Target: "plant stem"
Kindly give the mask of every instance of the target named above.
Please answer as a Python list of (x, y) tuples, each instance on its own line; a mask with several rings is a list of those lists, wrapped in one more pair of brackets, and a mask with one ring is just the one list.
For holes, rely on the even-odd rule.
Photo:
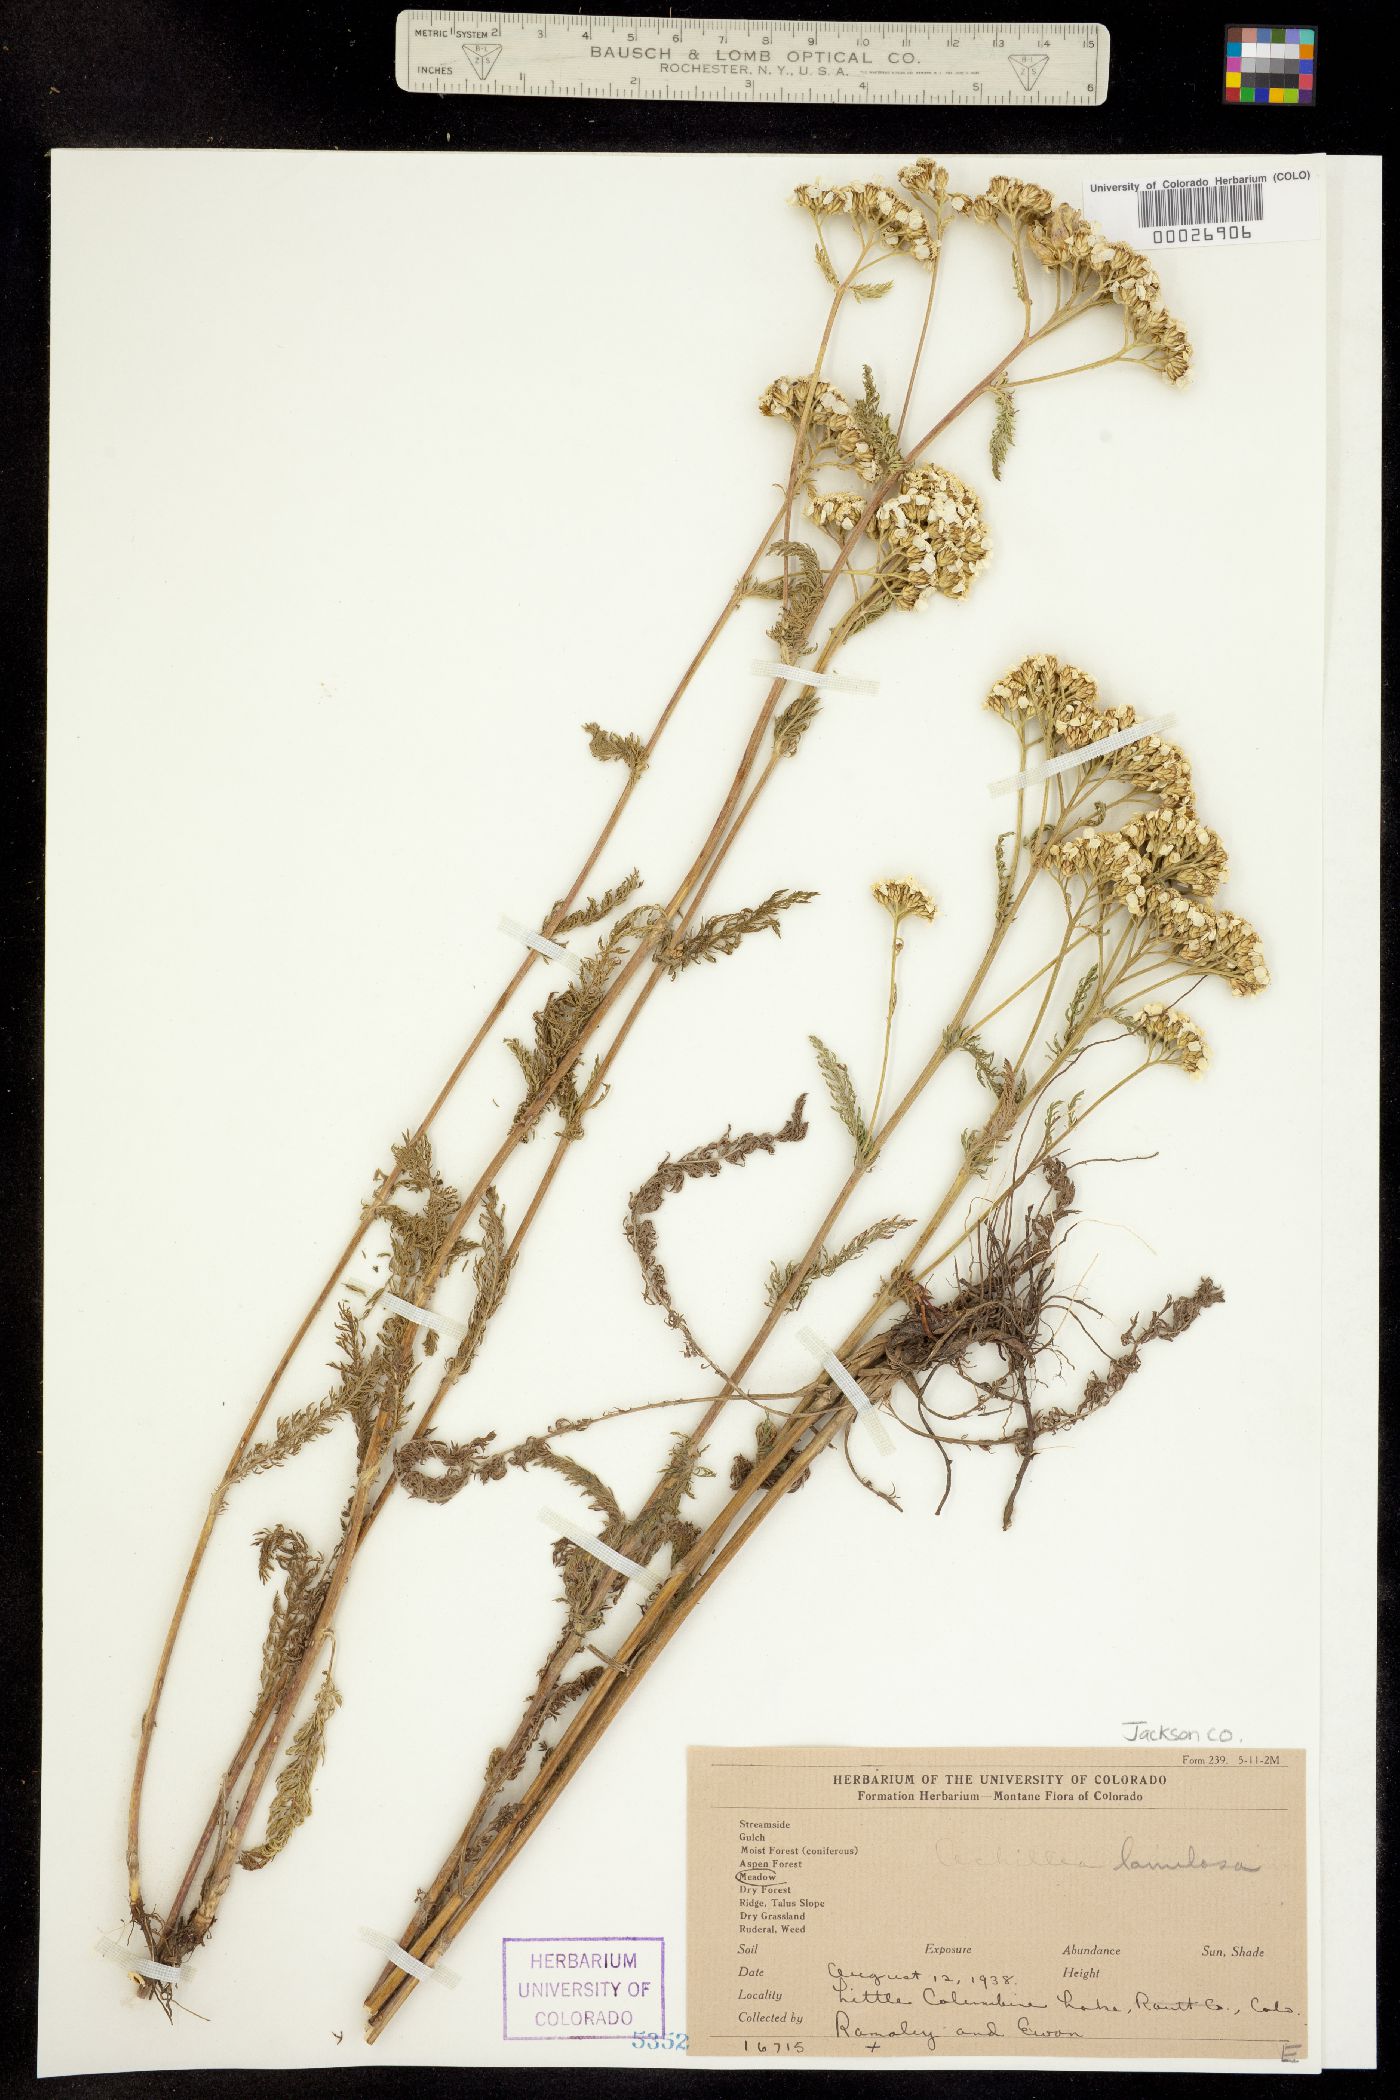
[(896, 431), (896, 441), (901, 440), (912, 402), (915, 385), (923, 357), (932, 315), (941, 251), (941, 243), (934, 253), (930, 269), (930, 281), (920, 333), (912, 361), (904, 398)]
[[(607, 1674), (563, 1736), (557, 1751), (522, 1799), (516, 1817), (485, 1852), (469, 1890), (445, 1902), (431, 1932), (420, 1934), (408, 1949), (432, 1967), (483, 1902), (652, 1665), (705, 1592), (791, 1488), (798, 1484), (853, 1411), (843, 1399), (833, 1404), (803, 1450), (704, 1569), (693, 1578), (691, 1589), (671, 1602), (662, 1622), (660, 1600), (648, 1615), (649, 1638)], [(367, 1997), (366, 2041), (373, 2043), (406, 2002), (415, 1980), (393, 1969)], [(749, 1499), (812, 1424), (813, 1417), (800, 1415), (705, 1536), (718, 1535), (736, 1507)]]
[[(368, 1222), (362, 1219), (335, 1259), (332, 1268), (289, 1341), (244, 1426), (210, 1502), (178, 1594), (142, 1717), (128, 1806), (127, 1831), (128, 1896), (133, 1918), (145, 1930), (148, 1945), (154, 1946), (146, 1921), (140, 1865), (140, 1822), (152, 1740), (172, 1658), (219, 1514), (241, 1463), (285, 1375), (364, 1238)], [(765, 552), (783, 513), (781, 506), (764, 530), (735, 587), (659, 713), (643, 749), (649, 760), (690, 686), (742, 599), (743, 584)], [(425, 1135), (540, 957), (529, 949), (459, 1057), (417, 1127), (415, 1138)], [(628, 777), (567, 892), (551, 912), (543, 930), (548, 935), (574, 904), (611, 840), (640, 778), (640, 768), (629, 769)], [(378, 1185), (381, 1202), (395, 1187), (400, 1171), (396, 1162)]]
[[(800, 673), (791, 680), (775, 680), (760, 711), (725, 801), (706, 841), (668, 908), (668, 918), (680, 910), (682, 931), (700, 905), (707, 887), (775, 766), (773, 755), (733, 827), (729, 828), (784, 685), (800, 681)], [(640, 945), (620, 972), (586, 1028), (531, 1103), (530, 1121), (522, 1127), (513, 1128), (449, 1224), (440, 1248), (419, 1289), (419, 1302), (426, 1304), (446, 1258), (476, 1203), (543, 1113), (582, 1049), (645, 958), (646, 948)], [(338, 1599), (350, 1562), (398, 1482), (391, 1473), (352, 1539), (346, 1534), (337, 1551), (335, 1592), (317, 1617), (307, 1647), (318, 1648), (330, 1623), (330, 1604)], [(253, 1718), (259, 1726), (271, 1716), (278, 1741), (291, 1717), (288, 1702), (299, 1698), (309, 1676), (310, 1665), (286, 1685), (273, 1687)], [(224, 1775), (218, 1803), (182, 1881), (182, 1892), (188, 1894), (232, 1779), (236, 1779), (255, 1739), (251, 1730), (245, 1735), (242, 1753)], [(237, 1821), (244, 1827), (251, 1809), (251, 1797), (267, 1777), (270, 1759), (258, 1756)], [(639, 1011), (664, 974), (662, 965), (657, 964), (622, 1027), (615, 1050), (629, 1031)], [(455, 1379), (447, 1373), (416, 1428), (416, 1435), (424, 1434)], [(848, 617), (836, 625), (818, 661), (822, 664), (844, 641)], [(228, 1882), (226, 1875), (218, 1888), (212, 1908), (202, 1899), (199, 1915), (206, 1933)], [(172, 1923), (179, 1923), (179, 1912), (172, 1912), (159, 1945), (169, 1954)], [(560, 1161), (558, 1156), (546, 1175), (551, 1181)], [(407, 1331), (404, 1349), (412, 1348), (412, 1332)]]
[[(308, 1668), (290, 1692), (280, 1685), (272, 1688), (260, 1706), (237, 1754), (221, 1780), (219, 1799), (186, 1870), (180, 1893), (181, 1904), (188, 1894), (220, 1814), (220, 1807), (238, 1778), (260, 1730), (270, 1715), (280, 1714), (279, 1738), (287, 1723), (286, 1700), (299, 1698), (309, 1675)], [(777, 766), (777, 753), (773, 752), (697, 884), (679, 924), (682, 931), (702, 902), (709, 885)], [(419, 1291), (420, 1302), (426, 1302), (447, 1250), (454, 1242), (471, 1209), (509, 1155), (524, 1139), (524, 1132), (513, 1133), (447, 1228), (439, 1255)], [(613, 1043), (581, 1099), (581, 1109), (597, 1093), (641, 1010), (666, 973), (664, 964), (657, 963), (624, 1019)], [(561, 1135), (509, 1250), (513, 1260), (573, 1139)], [(757, 753), (759, 742), (785, 681), (780, 680), (772, 687), (725, 805), (732, 808), (738, 790)], [(397, 1486), (397, 1476), (391, 1472), (367, 1512), (353, 1545), (343, 1540), (338, 1556), (353, 1558)], [(460, 1373), (445, 1372), (431, 1401), (414, 1430), (419, 1437), (425, 1434)], [(844, 641), (846, 621), (839, 622), (819, 657), (819, 669)], [(329, 1600), (314, 1626), (310, 1641), (317, 1644), (329, 1621)], [(561, 1066), (548, 1085), (545, 1099), (537, 1101), (537, 1112), (541, 1115), (567, 1066)], [(261, 1786), (267, 1768), (260, 1758), (248, 1787)], [(693, 865), (685, 881), (691, 882), (704, 856)], [(639, 948), (627, 970), (638, 964), (645, 951)], [(178, 1919), (181, 1909), (177, 1903), (170, 1915)]]
[[(698, 1447), (767, 1343), (792, 1298), (806, 1277), (850, 1198), (882, 1150), (949, 1055), (948, 1038), (962, 1025), (992, 966), (1035, 876), (1034, 867), (1011, 907), (995, 927), (954, 1018), (913, 1083), (874, 1138), (869, 1154), (857, 1162), (833, 1201), (806, 1249), (720, 1394), (709, 1405), (689, 1436), (691, 1447)], [(504, 1755), (507, 1767), (521, 1747), (532, 1741), (563, 1673), (583, 1645), (580, 1638), (566, 1630), (544, 1668), (525, 1715)], [(457, 1844), (434, 1883), (418, 1915), (442, 1897), (494, 1800), (496, 1790), (487, 1783)], [(960, 1194), (970, 1172), (965, 1164), (931, 1224), (934, 1231)], [(615, 1578), (601, 1579), (589, 1610), (595, 1609), (616, 1586)], [(785, 1448), (801, 1418), (796, 1413), (778, 1441)], [(655, 1506), (655, 1490), (634, 1523), (641, 1527)], [(417, 1953), (419, 1934), (412, 1928), (401, 1943)], [(375, 1991), (390, 1988), (394, 1976), (386, 1969)], [(701, 1551), (697, 1545), (682, 1565), (689, 1570)], [(887, 1300), (878, 1300), (865, 1325), (877, 1317)], [(551, 1772), (562, 1751), (565, 1737), (549, 1764)], [(674, 1573), (657, 1603), (680, 1578)]]
[(878, 1128), (879, 1112), (883, 1099), (890, 1056), (894, 1019), (897, 1002), (897, 963), (902, 944), (899, 937), (900, 918), (896, 915), (893, 920), (888, 987), (880, 1070), (869, 1126), (872, 1131)]

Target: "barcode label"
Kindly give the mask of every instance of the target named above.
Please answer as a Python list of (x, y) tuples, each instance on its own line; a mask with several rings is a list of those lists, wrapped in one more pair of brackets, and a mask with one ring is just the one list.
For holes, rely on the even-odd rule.
[(1276, 162), (1257, 160), (1250, 167), (1221, 170), (1210, 166), (1167, 174), (1136, 174), (1085, 181), (1084, 210), (1110, 240), (1124, 241), (1151, 254), (1177, 247), (1245, 248), (1256, 242), (1312, 240), (1319, 235), (1324, 166), (1321, 160), (1300, 158)]
[(1235, 222), (1258, 222), (1264, 218), (1264, 177), (1253, 177), (1143, 191), (1136, 197), (1139, 228), (1190, 226)]

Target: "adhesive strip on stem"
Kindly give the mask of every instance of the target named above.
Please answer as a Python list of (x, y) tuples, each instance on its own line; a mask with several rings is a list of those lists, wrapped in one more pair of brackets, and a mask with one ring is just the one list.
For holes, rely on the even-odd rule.
[(780, 662), (755, 659), (750, 666), (754, 673), (783, 680), (797, 685), (860, 693), (876, 693), (879, 689), (879, 680), (834, 672), (810, 670)]
[(1175, 716), (1169, 713), (1154, 717), (1113, 733), (1089, 745), (1028, 767), (1020, 772), (989, 783), (988, 792), (993, 795), (1018, 791), (1072, 769), (1091, 763), (1101, 756), (1115, 752), (1156, 733), (1174, 722)]
[(395, 1966), (419, 1981), (436, 1983), (448, 1989), (456, 1989), (461, 1980), (460, 1974), (442, 1965), (430, 1966), (421, 1961), (388, 1936), (370, 1927), (360, 1926), (358, 1932), (360, 1939), (378, 1950)]
[(809, 1326), (799, 1331), (798, 1339), (853, 1405), (878, 1449), (886, 1455), (893, 1453), (894, 1445), (874, 1405), (857, 1381), (821, 1337)]
[(435, 1330), (445, 1338), (462, 1340), (468, 1332), (467, 1324), (429, 1308), (418, 1306), (387, 1289), (382, 1294), (380, 1302), (385, 1309), (423, 1327)]
[(120, 1965), (130, 1974), (139, 1975), (150, 1980), (174, 1984), (181, 1980), (182, 1966), (163, 1963), (136, 1952), (116, 1938), (104, 1933), (98, 1940), (96, 1950), (102, 1957)]
[(582, 965), (579, 959), (566, 948), (542, 934), (523, 925), (506, 914), (499, 917), (499, 929), (542, 956), (565, 967), (576, 977), (582, 977)]
[(539, 1520), (555, 1531), (567, 1537), (572, 1543), (616, 1572), (633, 1579), (645, 1579), (647, 1571), (642, 1565), (589, 1534), (550, 1508), (542, 1507), (539, 1511)]

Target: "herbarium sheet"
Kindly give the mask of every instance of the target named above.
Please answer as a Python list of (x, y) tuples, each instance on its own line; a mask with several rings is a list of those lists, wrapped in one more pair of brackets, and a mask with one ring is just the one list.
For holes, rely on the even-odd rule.
[[(756, 157), (61, 154), (55, 163), (46, 1758), (42, 2067), (685, 2061), (687, 1748), (1100, 1745), (1303, 1752), (1316, 1863), (1322, 1310), (1323, 694), (1328, 253), (1323, 162), (1285, 240), (1155, 241), (1084, 213), (1090, 178), (1180, 179), (1191, 164), (917, 159), (820, 166)], [(659, 1946), (666, 1999), (612, 2033), (511, 2025), (511, 1946)], [(1318, 1875), (1308, 1872), (1304, 2052), (1319, 2060)]]

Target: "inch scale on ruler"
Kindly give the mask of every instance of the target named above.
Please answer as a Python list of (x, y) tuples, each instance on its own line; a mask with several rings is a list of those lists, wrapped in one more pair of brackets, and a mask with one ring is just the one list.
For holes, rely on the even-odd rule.
[(628, 15), (497, 14), (465, 9), (412, 9), (399, 13), (396, 28), (396, 81), (412, 93), (611, 100), (912, 106), (1056, 107), (1100, 105), (1107, 95), (1109, 35), (1098, 23), (777, 22), (739, 18), (716, 20)]

